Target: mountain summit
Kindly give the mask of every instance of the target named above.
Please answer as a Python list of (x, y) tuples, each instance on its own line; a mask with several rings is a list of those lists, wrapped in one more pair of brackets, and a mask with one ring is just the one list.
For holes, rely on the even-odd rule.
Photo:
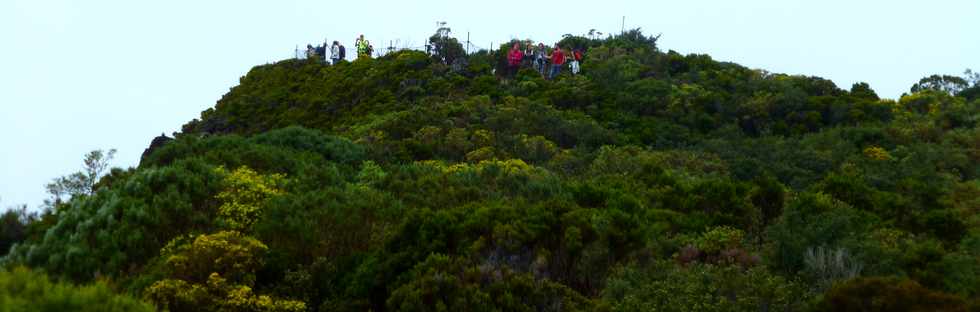
[[(578, 75), (563, 67), (552, 79), (537, 66), (535, 43), (512, 42), (467, 56), (454, 48), (436, 49), (432, 55), (408, 50), (331, 65), (313, 59), (284, 61), (255, 67), (211, 109), (184, 126), (174, 139), (157, 138), (138, 168), (114, 171), (99, 182), (94, 192), (57, 204), (5, 258), (6, 265), (21, 265), (75, 282), (108, 281), (113, 288), (170, 311), (833, 311), (963, 311), (980, 307), (980, 128), (978, 79), (923, 79), (899, 100), (880, 99), (865, 82), (843, 89), (823, 78), (778, 74), (657, 48), (657, 40), (636, 30), (601, 40), (570, 36), (558, 43), (572, 61), (581, 53)], [(529, 51), (515, 63), (510, 50), (516, 45)]]

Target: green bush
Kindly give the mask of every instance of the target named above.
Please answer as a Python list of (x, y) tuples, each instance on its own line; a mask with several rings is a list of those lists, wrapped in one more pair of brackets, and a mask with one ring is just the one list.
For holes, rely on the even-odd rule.
[(11, 270), (0, 270), (0, 312), (28, 312), (83, 311), (102, 312), (118, 311), (123, 312), (146, 311), (155, 311), (153, 306), (128, 296), (118, 294), (111, 289), (103, 282), (80, 286), (71, 285), (67, 283), (51, 281), (48, 276), (42, 273), (38, 273), (22, 267), (18, 267)]
[(865, 237), (874, 221), (872, 217), (826, 195), (818, 193), (803, 193), (791, 202), (782, 216), (766, 230), (771, 248), (771, 258), (773, 267), (789, 274), (794, 274), (804, 268), (804, 256), (807, 250), (820, 247), (835, 247), (856, 244)]
[(632, 265), (616, 269), (609, 277), (608, 286), (603, 292), (604, 303), (611, 305), (611, 311), (722, 311), (801, 310), (807, 302), (803, 289), (792, 282), (771, 274), (762, 268), (744, 269), (733, 266), (719, 266), (707, 264), (695, 264), (687, 266), (680, 266), (668, 260), (644, 265)]
[(968, 311), (967, 302), (963, 298), (940, 292), (933, 291), (923, 287), (914, 281), (891, 278), (858, 278), (836, 286), (829, 290), (818, 306), (817, 311)]
[(233, 231), (225, 231), (214, 234), (175, 240), (161, 251), (161, 256), (165, 258), (166, 278), (146, 288), (145, 296), (163, 309), (178, 311), (240, 311), (297, 312), (306, 311), (304, 302), (280, 299), (254, 293), (255, 281), (255, 273), (262, 265), (263, 256), (269, 248), (261, 242)]
[(117, 182), (119, 186), (99, 192), (92, 196), (72, 201), (70, 206), (59, 214), (57, 223), (51, 227), (40, 241), (18, 247), (9, 255), (10, 261), (43, 268), (50, 272), (81, 281), (91, 280), (100, 274), (107, 276), (125, 276), (128, 270), (144, 264), (157, 255), (157, 251), (173, 238), (188, 232), (204, 231), (213, 228), (218, 205), (213, 196), (220, 190), (222, 178), (213, 167), (199, 160), (177, 162), (171, 166), (142, 170), (122, 182)]

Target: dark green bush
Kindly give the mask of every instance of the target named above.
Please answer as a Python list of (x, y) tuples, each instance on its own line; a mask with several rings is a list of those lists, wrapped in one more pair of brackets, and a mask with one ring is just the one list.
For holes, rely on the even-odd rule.
[(818, 306), (818, 311), (968, 311), (968, 306), (966, 300), (949, 294), (933, 291), (923, 287), (914, 281), (891, 278), (859, 278), (833, 287), (824, 297)]

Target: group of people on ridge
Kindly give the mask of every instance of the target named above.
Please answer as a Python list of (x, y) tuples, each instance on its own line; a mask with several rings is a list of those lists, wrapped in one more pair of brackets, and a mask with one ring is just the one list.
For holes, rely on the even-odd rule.
[[(534, 69), (545, 79), (554, 79), (560, 75), (563, 67), (568, 64), (573, 75), (579, 74), (580, 64), (583, 58), (583, 53), (580, 49), (564, 50), (556, 43), (550, 51), (542, 42), (535, 46), (528, 41), (522, 50), (520, 42), (515, 42), (507, 54), (507, 76), (514, 76), (521, 67), (529, 67)], [(346, 47), (337, 41), (333, 41), (328, 54), (326, 40), (322, 46), (307, 45), (306, 58), (325, 62), (329, 60), (334, 65), (346, 59)], [(374, 48), (362, 33), (355, 41), (358, 59), (370, 58)]]
[[(345, 46), (337, 41), (333, 41), (328, 58), (326, 40), (323, 45), (317, 46), (315, 47), (310, 44), (307, 45), (306, 55), (307, 59), (313, 59), (325, 61), (329, 58), (330, 62), (335, 65), (341, 60), (346, 60), (346, 50)], [(373, 51), (373, 47), (368, 40), (365, 39), (362, 33), (355, 41), (355, 46), (357, 50), (357, 58), (370, 58)]]
[(543, 43), (539, 43), (537, 46), (527, 43), (522, 51), (520, 42), (515, 42), (507, 54), (508, 68), (508, 75), (513, 77), (522, 66), (531, 67), (533, 68), (546, 79), (555, 79), (560, 73), (565, 64), (568, 63), (572, 74), (578, 74), (583, 56), (581, 49), (576, 49), (566, 52), (556, 43), (553, 49), (549, 51)]

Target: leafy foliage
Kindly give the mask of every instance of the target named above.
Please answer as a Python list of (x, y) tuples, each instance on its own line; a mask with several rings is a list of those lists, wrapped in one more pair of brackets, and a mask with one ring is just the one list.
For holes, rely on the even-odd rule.
[(0, 215), (0, 256), (6, 255), (12, 246), (25, 240), (32, 234), (32, 225), (38, 223), (38, 216), (36, 213), (28, 212), (26, 205), (16, 208), (9, 208)]
[(165, 259), (168, 278), (156, 282), (146, 289), (146, 296), (162, 308), (177, 311), (255, 311), (296, 312), (305, 311), (305, 303), (279, 299), (264, 295), (257, 295), (252, 291), (255, 284), (255, 271), (262, 266), (262, 255), (268, 250), (267, 246), (252, 238), (244, 236), (237, 232), (224, 231), (215, 234), (198, 236), (190, 243), (175, 246), (180, 240), (172, 242), (160, 253)]
[(457, 39), (449, 36), (450, 28), (442, 27), (433, 35), (429, 39), (429, 48), (431, 51), (434, 58), (445, 64), (450, 65), (463, 58), (466, 52)]
[(65, 195), (69, 199), (76, 196), (91, 195), (95, 192), (97, 186), (96, 184), (102, 177), (109, 166), (109, 162), (113, 158), (116, 150), (112, 149), (107, 152), (100, 150), (94, 150), (85, 155), (83, 162), (84, 164), (84, 170), (73, 173), (69, 175), (57, 178), (53, 181), (45, 186), (52, 199), (45, 201), (49, 207), (54, 207), (63, 203)]
[(223, 168), (219, 166), (218, 173), (225, 176), (225, 190), (217, 194), (216, 198), (223, 203), (218, 209), (218, 215), (227, 227), (238, 230), (249, 229), (254, 224), (261, 213), (260, 206), (271, 197), (281, 194), (280, 185), (284, 183), (285, 177), (280, 174), (275, 174), (263, 176), (246, 167), (242, 167), (229, 173)]
[(661, 311), (665, 310), (698, 311), (739, 311), (778, 310), (798, 310), (806, 303), (802, 295), (803, 291), (799, 286), (778, 276), (773, 275), (762, 268), (756, 268), (745, 270), (737, 267), (706, 264), (699, 264), (683, 267), (679, 267), (670, 262), (661, 262), (641, 267), (629, 266), (618, 270), (611, 275), (608, 288), (604, 292), (604, 297), (612, 306), (612, 311)]
[(117, 294), (103, 282), (84, 286), (76, 286), (61, 282), (52, 282), (47, 275), (21, 267), (17, 267), (10, 270), (0, 271), (0, 311), (7, 312), (25, 312), (32, 311), (41, 312), (72, 311), (113, 312), (156, 311), (151, 305), (128, 296)]
[(850, 281), (830, 290), (819, 306), (819, 310), (826, 311), (968, 311), (968, 306), (964, 299), (947, 294), (926, 289), (914, 281), (879, 278), (864, 278)]
[(145, 263), (157, 255), (157, 251), (170, 240), (189, 231), (196, 231), (211, 228), (215, 214), (215, 202), (211, 199), (220, 187), (221, 178), (211, 166), (199, 160), (177, 162), (172, 166), (139, 171), (117, 187), (72, 202), (70, 207), (58, 215), (58, 220), (36, 244), (17, 246), (9, 256), (13, 261), (42, 267), (49, 271), (58, 272), (76, 280), (90, 280), (98, 275), (125, 276), (132, 267)]
[(960, 77), (947, 75), (933, 75), (922, 79), (917, 83), (911, 87), (911, 92), (914, 93), (926, 90), (929, 90), (945, 92), (951, 94), (956, 94), (968, 87), (970, 87), (968, 81)]

